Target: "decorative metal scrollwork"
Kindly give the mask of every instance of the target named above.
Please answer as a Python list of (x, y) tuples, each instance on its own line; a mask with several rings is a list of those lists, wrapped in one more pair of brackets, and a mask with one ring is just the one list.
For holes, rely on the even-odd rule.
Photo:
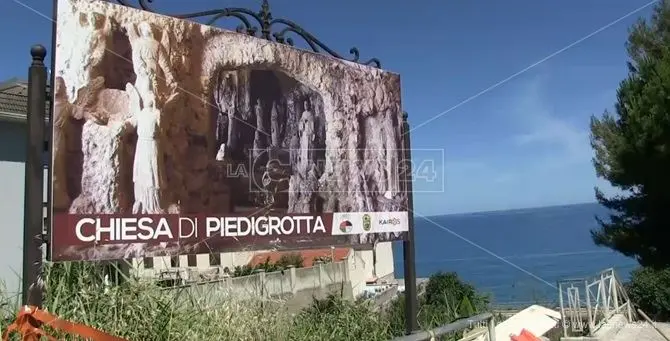
[[(312, 51), (319, 53), (326, 53), (334, 57), (362, 64), (381, 68), (381, 61), (375, 57), (365, 61), (360, 61), (360, 52), (356, 47), (352, 47), (349, 52), (353, 56), (348, 59), (331, 49), (313, 35), (305, 30), (297, 24), (289, 20), (283, 19), (274, 19), (271, 13), (268, 0), (263, 0), (261, 8), (259, 12), (255, 12), (251, 10), (243, 8), (225, 8), (184, 14), (170, 15), (181, 19), (189, 19), (209, 17), (210, 18), (205, 24), (212, 25), (224, 17), (234, 17), (242, 22), (237, 28), (237, 32), (243, 33), (279, 43), (294, 46), (294, 42), (292, 38), (285, 36), (289, 33), (293, 33), (301, 37), (308, 44)], [(155, 0), (137, 0), (138, 6), (131, 5), (128, 0), (116, 0), (117, 3), (125, 6), (137, 8), (147, 11), (157, 13), (150, 5)], [(272, 28), (281, 25), (284, 27), (277, 32), (272, 33)], [(254, 19), (258, 25), (251, 23)], [(260, 32), (260, 36), (256, 35)]]

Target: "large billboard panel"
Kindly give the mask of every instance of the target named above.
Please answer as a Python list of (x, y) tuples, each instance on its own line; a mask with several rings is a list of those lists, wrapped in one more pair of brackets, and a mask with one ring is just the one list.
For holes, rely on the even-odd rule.
[(408, 207), (403, 181), (402, 125), (399, 75), (249, 36), (101, 1), (79, 0), (58, 0), (56, 36), (52, 178), (53, 225), (51, 251), (52, 260), (98, 260), (273, 248), (288, 249), (343, 245), (368, 247), (377, 242), (404, 239), (408, 228)]

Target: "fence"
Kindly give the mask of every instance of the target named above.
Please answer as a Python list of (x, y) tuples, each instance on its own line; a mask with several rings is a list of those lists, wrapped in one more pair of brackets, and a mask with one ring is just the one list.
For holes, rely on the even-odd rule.
[(591, 278), (570, 279), (559, 281), (558, 285), (560, 310), (561, 310), (563, 333), (564, 337), (587, 333), (590, 337), (615, 314), (624, 314), (629, 322), (633, 321), (635, 313), (625, 290), (614, 269), (610, 268)]

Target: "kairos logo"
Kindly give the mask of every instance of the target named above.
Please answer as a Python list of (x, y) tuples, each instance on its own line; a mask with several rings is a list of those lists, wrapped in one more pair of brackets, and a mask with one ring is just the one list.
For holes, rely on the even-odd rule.
[(383, 218), (378, 220), (379, 225), (383, 226), (388, 225), (393, 226), (400, 225), (401, 222), (400, 219), (396, 218), (397, 217), (393, 217), (389, 218)]

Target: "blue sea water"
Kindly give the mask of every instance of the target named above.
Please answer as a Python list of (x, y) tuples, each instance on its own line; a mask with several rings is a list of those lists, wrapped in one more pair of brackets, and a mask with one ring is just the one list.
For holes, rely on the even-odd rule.
[[(459, 277), (473, 285), (481, 292), (489, 293), (497, 306), (522, 306), (535, 303), (551, 304), (558, 301), (558, 293), (554, 286), (558, 280), (594, 275), (607, 268), (614, 267), (624, 281), (638, 264), (632, 259), (627, 258), (606, 248), (595, 246), (591, 239), (590, 230), (598, 227), (595, 216), (607, 218), (607, 209), (595, 203), (502, 211), (415, 218), (416, 261), (417, 277), (427, 277), (439, 271), (457, 273)], [(395, 273), (397, 278), (403, 278), (403, 256), (401, 243), (395, 243), (394, 250)]]

